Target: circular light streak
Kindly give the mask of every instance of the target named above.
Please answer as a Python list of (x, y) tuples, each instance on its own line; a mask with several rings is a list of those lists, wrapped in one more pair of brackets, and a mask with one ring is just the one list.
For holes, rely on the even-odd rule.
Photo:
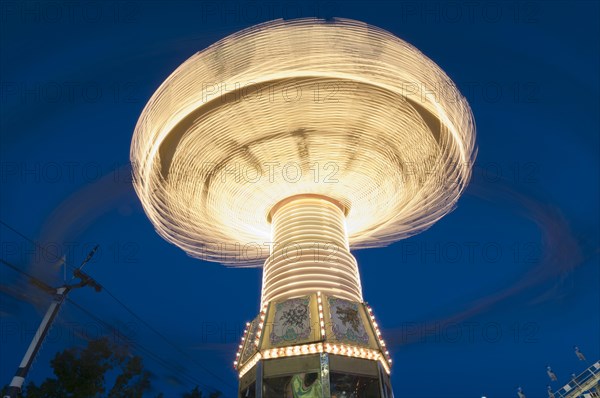
[(135, 128), (131, 149), (135, 188), (150, 219), (162, 237), (186, 251), (190, 256), (237, 266), (260, 265), (269, 254), (268, 244), (272, 239), (270, 211), (288, 197), (309, 194), (331, 198), (344, 209), (347, 238), (353, 248), (379, 247), (422, 231), (452, 210), (470, 177), (475, 148), (475, 130), (470, 108), (448, 76), (434, 63), (411, 45), (383, 30), (356, 21), (341, 19), (330, 21), (303, 19), (287, 21), (280, 20), (255, 26), (225, 38), (188, 59), (158, 88), (144, 109)]
[(324, 198), (307, 195), (286, 200), (276, 206), (272, 221), (273, 237), (274, 243), (271, 247), (270, 255), (263, 265), (262, 306), (272, 301), (280, 301), (286, 298), (297, 297), (319, 291), (348, 300), (362, 302), (363, 298), (359, 272), (356, 260), (349, 250), (344, 220), (344, 214), (337, 204)]

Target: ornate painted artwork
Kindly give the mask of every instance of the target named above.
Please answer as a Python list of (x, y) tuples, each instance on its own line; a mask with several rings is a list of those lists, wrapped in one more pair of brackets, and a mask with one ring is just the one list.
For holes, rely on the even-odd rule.
[(257, 351), (257, 347), (255, 341), (257, 335), (258, 327), (258, 317), (251, 322), (248, 331), (245, 341), (244, 348), (242, 354), (240, 358), (240, 363), (244, 363), (254, 355)]
[(275, 314), (270, 337), (271, 345), (285, 345), (307, 339), (310, 335), (311, 331), (309, 303), (310, 305), (310, 296), (287, 300), (276, 304)]
[(367, 345), (369, 341), (369, 337), (366, 331), (361, 317), (359, 304), (339, 298), (332, 297), (328, 297), (332, 326), (332, 330), (337, 340), (342, 341), (360, 344)]

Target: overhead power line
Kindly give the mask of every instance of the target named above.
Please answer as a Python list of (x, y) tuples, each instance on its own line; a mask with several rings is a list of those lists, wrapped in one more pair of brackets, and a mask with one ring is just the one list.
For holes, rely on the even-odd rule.
[[(189, 386), (201, 386), (210, 389), (215, 390), (215, 388), (181, 371), (184, 367), (180, 369), (164, 360), (160, 356), (144, 346), (140, 343), (127, 340), (127, 343), (136, 349), (148, 355), (166, 369), (177, 374), (183, 378), (185, 378)], [(30, 283), (51, 294), (53, 294), (57, 291), (40, 279), (23, 270), (17, 266), (3, 259), (0, 259), (0, 263), (28, 278)], [(92, 313), (91, 311), (86, 309), (69, 298), (65, 300), (87, 315), (103, 327), (117, 336), (121, 336), (116, 328)]]
[[(148, 355), (163, 367), (168, 370), (175, 373), (179, 376), (186, 379), (188, 386), (194, 386), (198, 385), (211, 390), (215, 390), (217, 389), (186, 373), (183, 366), (178, 368), (163, 359), (158, 355), (138, 342), (128, 341), (126, 342), (142, 352)], [(52, 294), (56, 294), (56, 289), (51, 287), (39, 278), (34, 276), (15, 265), (3, 259), (0, 259), (0, 263), (28, 278), (30, 283), (44, 291)], [(119, 336), (120, 334), (116, 328), (100, 318), (71, 299), (65, 297), (65, 301), (67, 301), (94, 320), (103, 327)]]
[(47, 292), (53, 292), (55, 289), (51, 287), (51, 286), (40, 279), (28, 273), (20, 268), (9, 262), (3, 259), (0, 259), (1, 263), (15, 271), (27, 277), (33, 285)]
[[(127, 338), (126, 343), (134, 347), (134, 348), (147, 354), (159, 364), (170, 372), (172, 372), (185, 379), (189, 386), (193, 387), (197, 385), (210, 390), (216, 390), (215, 388), (186, 373), (185, 372), (185, 367), (179, 368), (168, 362), (155, 353), (138, 342), (135, 342), (128, 339)], [(84, 313), (103, 327), (117, 336), (121, 334), (119, 332), (116, 328), (100, 318), (79, 304), (70, 299), (67, 299), (68, 302)]]
[[(83, 267), (94, 255), (98, 247), (97, 245), (88, 255), (79, 268), (74, 271), (73, 279), (79, 279), (79, 283), (73, 283), (65, 284), (57, 288), (53, 289), (37, 278), (30, 276), (30, 283), (35, 284), (49, 293), (53, 294), (53, 299), (48, 308), (18, 368), (7, 389), (7, 393), (4, 398), (17, 398), (21, 392), (23, 384), (36, 357), (65, 300), (71, 290), (88, 286), (94, 287), (98, 293), (100, 289), (93, 279), (83, 272)], [(3, 260), (4, 264), (14, 269), (18, 268)]]
[[(224, 379), (199, 362), (190, 354), (146, 321), (128, 306), (113, 293), (102, 284), (96, 281), (99, 287), (105, 292), (131, 315), (149, 329), (180, 354), (184, 356), (200, 369), (222, 383), (228, 386), (233, 386), (230, 382)], [(46, 253), (51, 255), (57, 260), (62, 259), (59, 255), (50, 251), (38, 242), (30, 238), (2, 220), (0, 220), (0, 223), (13, 232)], [(68, 263), (65, 258), (64, 264), (74, 271), (76, 268)]]

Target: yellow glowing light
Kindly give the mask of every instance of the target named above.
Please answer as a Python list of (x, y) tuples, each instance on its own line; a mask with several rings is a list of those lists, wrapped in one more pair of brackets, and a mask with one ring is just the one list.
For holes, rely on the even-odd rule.
[[(264, 264), (263, 275), (262, 302), (267, 303), (271, 301), (311, 294), (316, 290), (332, 295), (354, 301), (362, 301), (362, 293), (359, 273), (356, 261), (349, 251), (344, 222), (344, 213), (340, 207), (328, 199), (307, 195), (293, 197), (277, 207), (272, 217), (273, 238), (277, 244)], [(323, 309), (318, 295), (319, 314), (322, 314)]]
[[(475, 130), (470, 108), (449, 77), (432, 61), (408, 43), (379, 28), (348, 19), (333, 20), (303, 19), (269, 22), (235, 33), (189, 58), (165, 80), (146, 105), (136, 126), (131, 149), (135, 189), (146, 212), (159, 234), (194, 257), (236, 266), (264, 265), (261, 307), (254, 341), (246, 341), (251, 323), (247, 323), (234, 363), (241, 377), (260, 360), (318, 353), (328, 353), (379, 361), (389, 374), (392, 361), (371, 308), (367, 308), (381, 351), (345, 344), (316, 343), (259, 350), (269, 303), (317, 293), (318, 323), (323, 342), (326, 332), (322, 294), (363, 303), (360, 275), (350, 248), (377, 247), (419, 233), (450, 212), (470, 179), (475, 152)], [(254, 344), (258, 352), (241, 365), (243, 345)]]
[(256, 353), (243, 367), (239, 369), (239, 372), (238, 377), (241, 379), (245, 373), (246, 374), (261, 358), (261, 354), (260, 353)]
[[(136, 126), (131, 148), (135, 189), (148, 216), (161, 236), (195, 257), (237, 266), (258, 265), (282, 244), (272, 240), (270, 214), (276, 226), (278, 215), (270, 213), (279, 202), (296, 195), (310, 194), (329, 197), (341, 204), (343, 229), (339, 224), (320, 228), (331, 237), (346, 236), (333, 244), (358, 248), (382, 246), (420, 232), (451, 211), (469, 179), (474, 155), (474, 127), (470, 107), (449, 78), (438, 66), (411, 45), (381, 29), (343, 18), (332, 22), (314, 19), (268, 22), (231, 35), (189, 58), (161, 85), (145, 107)], [(345, 297), (361, 300), (360, 283), (347, 247), (337, 253), (342, 264), (336, 274), (325, 275), (317, 288), (325, 292), (344, 291)], [(280, 296), (287, 289), (299, 296), (308, 287), (284, 264), (270, 269), (278, 275), (264, 271), (270, 291), (263, 291), (263, 301)], [(306, 258), (302, 265), (307, 273), (319, 274)]]

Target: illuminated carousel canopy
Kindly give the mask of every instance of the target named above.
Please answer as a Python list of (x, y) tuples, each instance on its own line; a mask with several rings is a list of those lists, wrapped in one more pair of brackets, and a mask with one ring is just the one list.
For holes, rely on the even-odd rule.
[(343, 396), (393, 397), (389, 376), (392, 360), (370, 308), (364, 303), (358, 266), (349, 249), (382, 246), (423, 231), (452, 210), (470, 178), (475, 151), (475, 132), (470, 108), (453, 83), (440, 68), (411, 45), (385, 31), (356, 21), (306, 19), (265, 23), (231, 35), (191, 57), (166, 79), (146, 105), (136, 126), (131, 149), (135, 189), (148, 216), (161, 236), (195, 257), (236, 266), (264, 265), (260, 315), (247, 324), (234, 364), (240, 376), (239, 396), (244, 398), (282, 396), (324, 397)]
[(349, 245), (354, 248), (382, 246), (420, 232), (451, 211), (469, 179), (474, 152), (474, 127), (470, 108), (446, 74), (438, 66), (411, 45), (385, 31), (356, 21), (306, 19), (265, 23), (231, 35), (191, 57), (169, 76), (148, 102), (136, 126), (130, 154), (134, 169), (134, 186), (152, 223), (163, 237), (195, 257), (237, 266), (260, 265), (270, 253), (272, 210), (289, 197), (309, 194), (330, 198), (342, 208)]

